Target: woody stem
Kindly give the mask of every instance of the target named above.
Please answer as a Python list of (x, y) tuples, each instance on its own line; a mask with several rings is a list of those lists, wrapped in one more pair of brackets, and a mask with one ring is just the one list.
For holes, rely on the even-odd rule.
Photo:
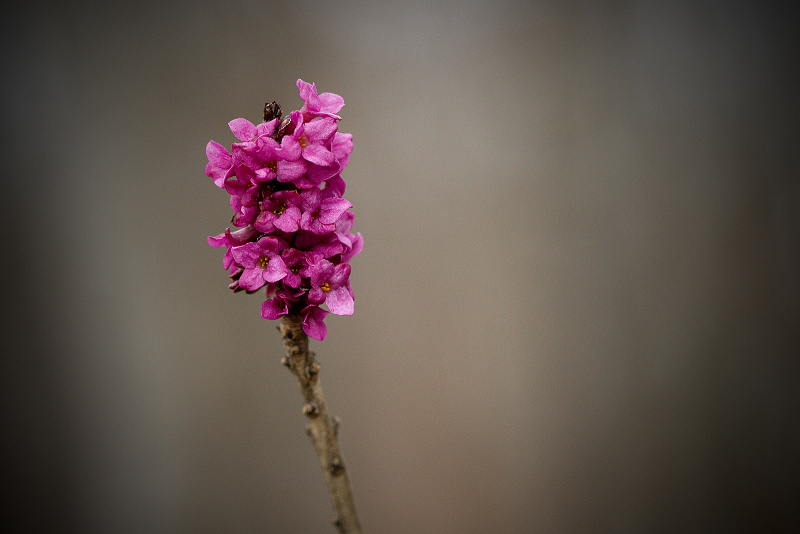
[(315, 354), (308, 349), (308, 337), (302, 328), (302, 318), (296, 315), (286, 315), (281, 318), (280, 329), (287, 353), (283, 361), (298, 381), (304, 402), (303, 411), (308, 420), (308, 432), (324, 473), (336, 515), (334, 523), (342, 533), (355, 534), (361, 533), (361, 528), (356, 512), (348, 475), (339, 446), (337, 434), (337, 423), (328, 412), (319, 378), (320, 365), (315, 359)]

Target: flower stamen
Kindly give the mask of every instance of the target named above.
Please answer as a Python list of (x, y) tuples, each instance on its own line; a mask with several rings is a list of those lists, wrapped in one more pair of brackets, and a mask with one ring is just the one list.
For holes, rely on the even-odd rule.
[(270, 260), (269, 261), (269, 257), (265, 256), (261, 256), (259, 260), (258, 261), (258, 265), (263, 269), (267, 269), (268, 264)]

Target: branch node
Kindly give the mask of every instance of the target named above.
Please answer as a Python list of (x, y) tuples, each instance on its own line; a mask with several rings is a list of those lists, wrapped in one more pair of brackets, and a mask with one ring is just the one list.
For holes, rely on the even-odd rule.
[(307, 416), (311, 418), (316, 417), (319, 413), (319, 409), (315, 403), (306, 403), (303, 407), (303, 413)]
[(344, 469), (344, 465), (342, 459), (338, 456), (334, 456), (331, 460), (329, 465), (331, 473), (335, 476), (343, 473)]
[(338, 435), (339, 428), (342, 423), (342, 419), (340, 417), (336, 416), (332, 416), (334, 435)]
[(321, 367), (319, 363), (315, 361), (308, 366), (308, 372), (309, 376), (313, 376), (317, 375), (320, 371)]

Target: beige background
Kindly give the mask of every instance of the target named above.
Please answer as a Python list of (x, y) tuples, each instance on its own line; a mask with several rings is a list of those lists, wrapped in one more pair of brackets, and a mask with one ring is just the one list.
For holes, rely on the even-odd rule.
[(800, 117), (795, 18), (762, 2), (329, 2), (85, 3), (23, 3), (2, 18), (3, 282), (3, 463), (6, 516), (49, 532), (111, 533), (333, 532), (322, 476), (304, 432), (300, 396), (290, 374), (278, 364), (283, 350), (274, 324), (259, 318), (260, 297), (229, 293), (220, 250), (206, 246), (205, 236), (222, 232), (230, 216), (227, 198), (203, 173), (208, 139), (231, 145), (227, 121), (240, 116), (258, 122), (264, 102), (275, 99), (288, 111), (301, 105), (294, 83), (298, 76), (345, 98), (341, 130), (354, 134), (355, 150), (344, 178), (366, 249), (352, 262), (356, 315), (328, 318), (329, 339), (315, 344), (331, 409), (345, 421), (341, 437), (364, 527), (369, 533), (774, 532), (797, 522), (800, 322)]

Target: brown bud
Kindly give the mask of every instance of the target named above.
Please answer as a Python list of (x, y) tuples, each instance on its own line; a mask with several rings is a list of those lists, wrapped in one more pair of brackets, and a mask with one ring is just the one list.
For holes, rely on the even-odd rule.
[(263, 114), (264, 122), (267, 122), (276, 118), (281, 118), (282, 114), (281, 106), (274, 101), (273, 102), (265, 104)]

